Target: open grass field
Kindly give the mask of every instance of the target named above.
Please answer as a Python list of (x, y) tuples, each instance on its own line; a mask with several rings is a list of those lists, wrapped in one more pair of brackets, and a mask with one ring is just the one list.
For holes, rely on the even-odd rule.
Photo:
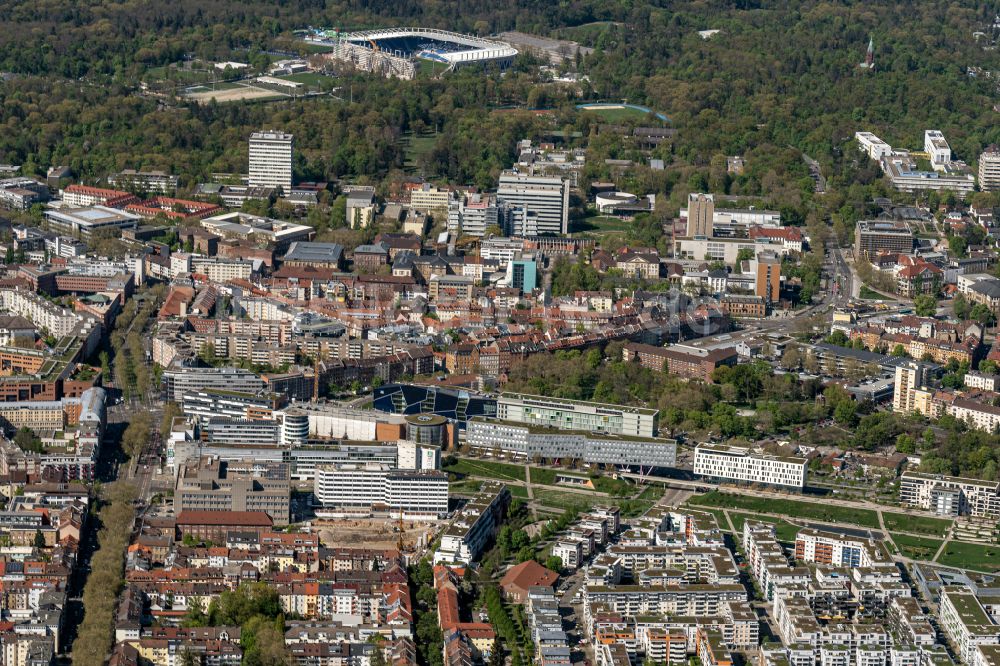
[(650, 115), (640, 110), (624, 106), (611, 105), (607, 106), (583, 108), (580, 110), (585, 113), (597, 114), (603, 120), (610, 123), (621, 122), (629, 120), (641, 120), (646, 118)]
[(324, 83), (334, 81), (331, 77), (325, 75), (317, 72), (303, 72), (299, 73), (276, 77), (285, 80), (300, 83), (313, 88), (317, 88)]
[(525, 472), (523, 466), (513, 465), (503, 463), (488, 461), (457, 460), (453, 463), (442, 467), (444, 471), (505, 481), (525, 481)]
[(916, 537), (904, 534), (892, 534), (892, 540), (898, 547), (901, 555), (917, 560), (931, 560), (937, 551), (941, 543), (941, 540), (924, 537)]
[[(729, 511), (729, 515), (737, 532), (737, 536), (742, 535), (744, 525), (747, 520), (754, 520), (775, 525), (775, 529), (778, 540), (784, 542), (789, 543), (794, 542), (796, 536), (801, 527), (792, 524), (779, 518), (748, 513)], [(723, 515), (721, 519), (723, 525), (727, 525)]]
[(207, 103), (213, 99), (219, 103), (243, 101), (265, 101), (287, 99), (288, 95), (271, 90), (247, 85), (228, 83), (214, 84), (214, 91), (212, 87), (198, 86), (185, 90), (185, 97), (199, 103)]
[(313, 54), (326, 53), (333, 51), (333, 47), (328, 45), (309, 42), (302, 42), (301, 45), (304, 49)]
[(953, 522), (952, 520), (910, 515), (883, 511), (883, 520), (887, 529), (891, 532), (899, 531), (938, 537), (943, 537)]
[(971, 569), (986, 572), (1000, 571), (1000, 546), (966, 543), (953, 541), (948, 543), (937, 562), (944, 565), (965, 569)]
[(536, 501), (545, 506), (558, 509), (569, 510), (584, 510), (600, 502), (600, 498), (589, 496), (579, 493), (562, 492), (555, 490), (542, 490), (536, 489), (533, 494)]
[(403, 149), (404, 153), (404, 170), (411, 174), (419, 171), (421, 158), (432, 151), (437, 140), (437, 133), (415, 135), (412, 133), (405, 133), (400, 137), (399, 142)]
[(613, 217), (594, 215), (575, 222), (571, 227), (569, 232), (574, 233), (603, 234), (612, 233), (622, 233), (628, 230), (634, 223), (627, 220), (623, 220)]
[(866, 285), (862, 284), (859, 293), (859, 297), (864, 300), (894, 300), (877, 292), (871, 289)]
[(766, 498), (729, 494), (713, 491), (690, 499), (689, 504), (701, 507), (716, 507), (746, 511), (752, 514), (768, 514), (872, 528), (878, 529), (878, 518), (874, 511), (777, 498)]

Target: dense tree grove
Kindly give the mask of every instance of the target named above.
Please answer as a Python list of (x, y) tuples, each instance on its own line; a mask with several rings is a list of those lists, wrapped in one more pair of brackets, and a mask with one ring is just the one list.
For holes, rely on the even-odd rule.
[(91, 558), (91, 570), (82, 594), (84, 617), (72, 646), (74, 663), (98, 664), (103, 663), (113, 643), (113, 615), (118, 596), (123, 587), (123, 572), (125, 553), (132, 531), (135, 515), (133, 502), (136, 497), (136, 488), (122, 482), (104, 488), (99, 504), (92, 516), (99, 526), (97, 536), (99, 547)]
[[(263, 104), (175, 104), (137, 94), (152, 70), (191, 57), (261, 62), (267, 50), (301, 51), (291, 31), (311, 24), (354, 28), (413, 24), (486, 34), (511, 29), (573, 39), (596, 50), (578, 64), (587, 77), (582, 97), (643, 103), (667, 115), (678, 136), (654, 152), (671, 166), (661, 173), (640, 167), (622, 178), (630, 185), (667, 196), (671, 206), (678, 207), (688, 191), (708, 189), (736, 195), (763, 196), (795, 223), (813, 212), (847, 230), (873, 195), (886, 193), (874, 165), (861, 160), (849, 142), (857, 129), (872, 129), (894, 145), (919, 147), (925, 127), (941, 128), (959, 157), (974, 162), (983, 146), (1000, 140), (992, 109), (995, 84), (985, 76), (968, 76), (968, 67), (997, 70), (999, 55), (971, 37), (992, 20), (991, 9), (978, 3), (875, 2), (859, 4), (818, 0), (789, 4), (771, 0), (662, 3), (585, 0), (554, 5), (540, 0), (517, 0), (513, 3), (331, 0), (164, 2), (77, 0), (61, 3), (13, 0), (0, 7), (0, 71), (12, 73), (0, 86), (0, 155), (7, 162), (24, 164), (28, 173), (41, 173), (51, 164), (69, 164), (82, 178), (97, 179), (122, 168), (159, 168), (178, 172), (187, 187), (213, 173), (245, 169), (247, 134), (272, 125), (295, 133), (302, 156), (295, 167), (301, 180), (390, 176), (405, 165), (401, 135), (433, 133), (433, 146), (418, 158), (423, 171), (457, 183), (487, 186), (512, 159), (517, 138), (545, 138), (553, 130), (578, 131), (596, 157), (635, 158), (635, 150), (612, 135), (596, 135), (597, 118), (573, 111), (577, 99), (560, 86), (544, 86), (527, 56), (505, 77), (469, 72), (403, 83), (347, 74), (336, 80), (345, 99), (327, 97)], [(814, 197), (803, 152), (817, 159), (828, 178), (828, 193), (821, 202)], [(858, 68), (869, 34), (875, 37), (877, 69), (867, 73)], [(744, 154), (747, 166), (744, 174), (725, 173), (724, 155)], [(601, 158), (589, 161), (585, 179), (607, 178), (609, 170)], [(551, 109), (549, 116), (497, 109), (540, 107)], [(713, 39), (701, 39), (697, 30), (721, 29)]]

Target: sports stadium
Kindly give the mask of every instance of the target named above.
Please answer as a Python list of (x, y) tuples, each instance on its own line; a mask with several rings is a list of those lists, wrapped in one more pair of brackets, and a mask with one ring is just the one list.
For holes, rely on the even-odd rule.
[(389, 77), (412, 79), (419, 69), (428, 68), (433, 71), (447, 72), (461, 67), (474, 66), (484, 67), (489, 66), (504, 70), (510, 66), (517, 54), (517, 50), (502, 42), (442, 30), (425, 28), (391, 28), (347, 33), (326, 34), (315, 42), (328, 44), (333, 49), (327, 56), (339, 61), (349, 62), (362, 71), (370, 71)]

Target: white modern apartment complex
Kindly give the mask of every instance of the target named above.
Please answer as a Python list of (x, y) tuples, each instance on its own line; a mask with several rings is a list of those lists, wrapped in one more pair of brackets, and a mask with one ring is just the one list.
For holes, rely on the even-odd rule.
[(674, 440), (601, 434), (588, 431), (570, 431), (476, 417), (468, 421), (465, 435), (467, 444), (474, 449), (488, 452), (497, 449), (510, 453), (521, 459), (530, 460), (534, 458), (557, 459), (577, 459), (587, 463), (626, 466), (661, 467), (673, 467), (676, 463), (676, 444)]
[(995, 623), (974, 593), (968, 589), (945, 587), (942, 592), (940, 603), (940, 614), (942, 629), (958, 648), (958, 653), (964, 663), (972, 665), (977, 664), (978, 646), (1000, 644), (1000, 626)]
[(166, 195), (175, 192), (178, 186), (179, 180), (178, 176), (161, 171), (138, 171), (130, 169), (126, 169), (117, 174), (113, 174), (108, 177), (108, 184), (112, 187), (117, 187), (129, 190), (137, 190), (146, 192)]
[(855, 536), (812, 529), (803, 529), (797, 534), (795, 542), (795, 559), (801, 562), (854, 568), (861, 567), (869, 568), (888, 565), (894, 566), (891, 558), (880, 542)]
[(426, 183), (419, 188), (415, 189), (410, 192), (410, 208), (423, 212), (428, 212), (438, 210), (443, 211), (449, 209), (449, 204), (452, 196), (449, 190), (439, 188)]
[(925, 130), (924, 143), (924, 150), (928, 155), (933, 169), (937, 171), (944, 169), (946, 165), (952, 161), (952, 152), (949, 144), (940, 130)]
[(1000, 375), (988, 375), (975, 371), (969, 371), (964, 378), (964, 387), (996, 392), (1000, 387)]
[(247, 280), (253, 272), (253, 263), (249, 261), (216, 257), (192, 256), (191, 261), (191, 272), (206, 276), (212, 283), (225, 283), (231, 280), (238, 279)]
[(805, 458), (790, 456), (778, 456), (753, 452), (745, 448), (702, 444), (696, 448), (694, 464), (694, 474), (708, 478), (723, 481), (734, 481), (744, 483), (755, 483), (801, 489), (805, 487), (808, 462)]
[(315, 469), (314, 491), (317, 500), (327, 509), (335, 513), (356, 514), (369, 514), (380, 511), (410, 516), (445, 516), (448, 511), (448, 482), (446, 474), (434, 470), (423, 471), (394, 469), (389, 465), (377, 463), (322, 465)]
[(870, 132), (859, 131), (855, 133), (855, 138), (858, 142), (860, 150), (868, 155), (872, 160), (879, 161), (884, 157), (892, 154), (892, 147), (877, 136)]
[(1000, 189), (1000, 148), (994, 145), (990, 147), (980, 155), (978, 170), (978, 181), (980, 190), (985, 191), (994, 191)]
[(635, 437), (654, 437), (657, 430), (658, 410), (572, 400), (525, 394), (502, 393), (497, 404), (497, 416), (499, 420), (557, 429), (602, 432)]
[(434, 554), (433, 563), (470, 564), (476, 561), (482, 553), (486, 545), (499, 529), (511, 500), (511, 493), (504, 484), (497, 482), (488, 482), (483, 484), (479, 494), (465, 505), (441, 536), (440, 546)]
[(24, 317), (32, 322), (36, 326), (47, 331), (51, 336), (60, 337), (71, 334), (81, 320), (81, 316), (74, 311), (54, 304), (34, 292), (10, 289), (0, 290), (0, 308), (5, 313)]
[(1000, 425), (1000, 408), (980, 400), (956, 396), (946, 407), (946, 412), (967, 424), (970, 428), (987, 432), (996, 432)]
[(293, 135), (276, 131), (254, 132), (249, 139), (249, 178), (248, 182), (249, 186), (282, 187), (285, 194), (291, 192), (292, 178)]
[(900, 500), (902, 504), (932, 511), (937, 514), (951, 516), (966, 515), (985, 518), (1000, 518), (1000, 482), (920, 473), (907, 471), (902, 474), (900, 485)]
[(522, 207), (525, 212), (523, 229), (514, 229), (516, 235), (566, 234), (568, 230), (569, 198), (570, 184), (568, 180), (558, 177), (532, 176), (508, 170), (500, 176), (497, 199), (511, 205)]

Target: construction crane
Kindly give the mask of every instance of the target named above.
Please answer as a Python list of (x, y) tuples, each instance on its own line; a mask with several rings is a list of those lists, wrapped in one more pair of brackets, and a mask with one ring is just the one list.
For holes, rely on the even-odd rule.
[(406, 543), (403, 539), (403, 535), (406, 534), (405, 530), (403, 528), (403, 513), (401, 510), (399, 513), (399, 523), (395, 526), (399, 531), (399, 538), (396, 542), (396, 548), (401, 554), (406, 547)]

